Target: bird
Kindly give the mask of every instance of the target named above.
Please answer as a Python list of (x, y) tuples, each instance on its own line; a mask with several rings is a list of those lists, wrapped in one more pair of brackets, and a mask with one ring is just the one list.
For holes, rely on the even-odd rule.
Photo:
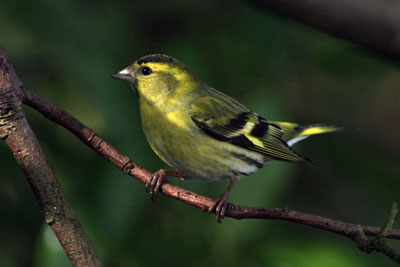
[(228, 197), (232, 188), (241, 177), (250, 175), (268, 164), (271, 160), (306, 163), (314, 166), (312, 161), (293, 150), (292, 145), (312, 135), (331, 132), (342, 131), (343, 127), (321, 124), (301, 125), (296, 123), (275, 121), (269, 120), (252, 111), (234, 99), (202, 82), (190, 68), (180, 61), (172, 57), (161, 54), (152, 54), (140, 58), (127, 67), (111, 75), (112, 78), (118, 79), (129, 83), (137, 96), (141, 118), (143, 131), (153, 151), (168, 165), (174, 168), (178, 172), (162, 169), (153, 174), (146, 184), (146, 190), (150, 188), (150, 195), (153, 200), (163, 184), (167, 181), (167, 176), (173, 176), (185, 179), (201, 179), (217, 181), (224, 180), (229, 180), (228, 188), (215, 200), (212, 206), (208, 208), (208, 212), (215, 212), (217, 221), (220, 222), (224, 219), (228, 204)]

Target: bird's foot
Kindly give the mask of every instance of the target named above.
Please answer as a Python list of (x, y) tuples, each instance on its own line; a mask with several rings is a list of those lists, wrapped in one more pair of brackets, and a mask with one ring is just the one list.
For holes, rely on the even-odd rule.
[(220, 223), (221, 223), (225, 216), (225, 212), (227, 208), (228, 204), (228, 198), (229, 192), (224, 192), (216, 199), (213, 205), (209, 208), (208, 212), (210, 213), (213, 211), (215, 211), (216, 215), (216, 220)]
[(163, 169), (160, 169), (152, 175), (149, 179), (146, 184), (146, 191), (150, 190), (150, 196), (152, 200), (154, 200), (161, 187), (164, 183), (168, 181), (166, 176), (172, 176), (182, 178), (186, 177), (185, 176), (185, 175), (180, 173), (167, 170)]
[(228, 206), (228, 202), (227, 202), (229, 194), (233, 186), (237, 181), (238, 180), (230, 180), (229, 186), (228, 186), (227, 190), (223, 193), (216, 199), (214, 203), (208, 210), (209, 214), (210, 213), (213, 211), (215, 211), (216, 215), (216, 220), (220, 223), (221, 223), (225, 216), (225, 213)]

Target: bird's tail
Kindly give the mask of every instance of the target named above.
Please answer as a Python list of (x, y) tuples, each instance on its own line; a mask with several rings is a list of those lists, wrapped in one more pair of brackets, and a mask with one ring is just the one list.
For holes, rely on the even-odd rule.
[(284, 130), (283, 140), (286, 141), (289, 146), (291, 146), (296, 143), (306, 138), (311, 135), (340, 131), (346, 130), (346, 127), (341, 127), (329, 125), (320, 124), (304, 125), (303, 126), (295, 123), (285, 122), (271, 122), (278, 125)]

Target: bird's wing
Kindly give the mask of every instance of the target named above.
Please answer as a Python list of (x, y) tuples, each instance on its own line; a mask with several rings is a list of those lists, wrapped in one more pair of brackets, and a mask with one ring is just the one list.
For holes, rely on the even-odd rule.
[(239, 146), (243, 148), (261, 153), (269, 157), (280, 160), (305, 162), (312, 163), (309, 159), (301, 156), (288, 146), (286, 142), (282, 139), (284, 133), (281, 127), (271, 122), (252, 112), (234, 100), (227, 96), (223, 95), (220, 97), (217, 95), (211, 97), (207, 96), (201, 97), (192, 102), (189, 112), (192, 120), (200, 129), (211, 137), (220, 141), (229, 143)]

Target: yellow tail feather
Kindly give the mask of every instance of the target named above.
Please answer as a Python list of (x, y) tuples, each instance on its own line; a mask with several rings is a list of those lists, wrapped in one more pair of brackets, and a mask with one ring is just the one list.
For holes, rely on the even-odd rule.
[(278, 125), (282, 128), (284, 132), (283, 139), (287, 142), (290, 147), (295, 143), (304, 139), (311, 135), (333, 132), (340, 131), (347, 129), (344, 127), (333, 126), (331, 125), (317, 124), (307, 125), (303, 126), (295, 123), (285, 122), (271, 122)]

